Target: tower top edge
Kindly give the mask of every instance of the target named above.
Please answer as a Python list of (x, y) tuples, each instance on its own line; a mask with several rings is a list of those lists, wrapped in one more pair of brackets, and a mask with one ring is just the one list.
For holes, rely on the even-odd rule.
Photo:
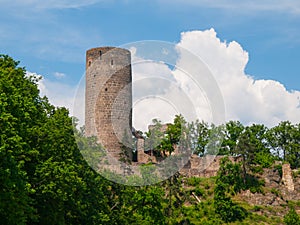
[(97, 47), (89, 49), (86, 52), (86, 54), (90, 54), (89, 53), (97, 51), (97, 52), (102, 51), (104, 53), (105, 53), (112, 50), (115, 51), (119, 51), (128, 52), (126, 53), (130, 54), (130, 51), (128, 49), (122, 48), (111, 46), (104, 46), (100, 47)]

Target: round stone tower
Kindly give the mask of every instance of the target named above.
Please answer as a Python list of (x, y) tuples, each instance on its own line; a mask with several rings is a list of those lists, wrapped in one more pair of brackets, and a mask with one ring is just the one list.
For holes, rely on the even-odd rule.
[(85, 106), (85, 131), (87, 136), (96, 136), (98, 140), (111, 156), (117, 159), (120, 159), (121, 145), (130, 146), (132, 134), (132, 89), (131, 58), (130, 51), (124, 49), (112, 47), (100, 47), (98, 48), (92, 48), (86, 52), (86, 83)]

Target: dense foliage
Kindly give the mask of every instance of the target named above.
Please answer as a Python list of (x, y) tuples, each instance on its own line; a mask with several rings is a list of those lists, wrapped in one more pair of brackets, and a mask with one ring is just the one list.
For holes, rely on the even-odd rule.
[(243, 160), (243, 172), (245, 176), (248, 171), (258, 172), (263, 168), (268, 168), (277, 160), (284, 161), (290, 163), (292, 168), (295, 169), (300, 167), (300, 124), (292, 124), (288, 121), (284, 121), (272, 128), (268, 128), (264, 125), (254, 124), (246, 127), (237, 121), (230, 121), (223, 125), (217, 126), (213, 124), (210, 125), (205, 122), (198, 121), (187, 123), (181, 115), (177, 115), (174, 120), (174, 124), (169, 124), (165, 133), (162, 130), (162, 125), (160, 121), (155, 118), (153, 121), (152, 129), (145, 135), (146, 144), (146, 148), (154, 150), (159, 155), (166, 155), (164, 151), (172, 152), (175, 150), (174, 145), (185, 148), (200, 156), (207, 154), (213, 154), (233, 156), (241, 156)]
[[(254, 125), (247, 127), (238, 122), (231, 121), (221, 126), (209, 125), (203, 122), (187, 123), (182, 116), (176, 116), (174, 122), (167, 127), (166, 131), (162, 133), (160, 121), (154, 119), (154, 128), (146, 134), (146, 148), (154, 151), (158, 156), (166, 157), (178, 148), (188, 149), (201, 156), (210, 152), (214, 145), (210, 140), (214, 139), (216, 133), (222, 134), (223, 142), (219, 147), (219, 154), (241, 155), (243, 159), (240, 165), (224, 160), (217, 178), (206, 179), (196, 178), (183, 178), (177, 173), (165, 181), (154, 186), (136, 187), (119, 185), (108, 181), (91, 169), (86, 160), (95, 168), (97, 163), (94, 159), (102, 156), (104, 152), (93, 137), (84, 137), (84, 129), (74, 130), (72, 119), (65, 108), (56, 108), (49, 103), (46, 97), (40, 97), (37, 85), (38, 77), (26, 75), (25, 69), (18, 67), (18, 63), (8, 56), (0, 54), (0, 224), (8, 225), (37, 224), (144, 224), (216, 224), (256, 218), (233, 200), (233, 196), (241, 190), (253, 188), (257, 184), (251, 174), (261, 168), (270, 166), (275, 159), (289, 161), (294, 169), (300, 166), (299, 142), (300, 124), (294, 125), (289, 122), (283, 122), (273, 128), (269, 129), (262, 125)], [(285, 218), (286, 224), (299, 219), (293, 210)]]
[(1, 224), (101, 224), (105, 224), (109, 217), (109, 204), (102, 204), (109, 201), (109, 183), (105, 180), (100, 178), (87, 164), (83, 159), (78, 149), (73, 133), (72, 121), (65, 108), (54, 108), (45, 97), (41, 99), (37, 85), (38, 78), (33, 76), (27, 76), (24, 69), (17, 67), (18, 63), (7, 56), (0, 56), (0, 125), (1, 129), (0, 150), (1, 159), (0, 166), (0, 186), (1, 190), (0, 201), (0, 216)]

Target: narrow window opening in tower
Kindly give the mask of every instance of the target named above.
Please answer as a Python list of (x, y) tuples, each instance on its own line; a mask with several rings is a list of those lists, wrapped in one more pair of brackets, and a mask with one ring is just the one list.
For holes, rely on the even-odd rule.
[(112, 66), (114, 62), (112, 61), (114, 60), (111, 60), (111, 64)]
[(100, 49), (99, 54), (101, 60), (102, 58), (102, 51)]
[(91, 61), (89, 61), (88, 64), (88, 66), (91, 66)]
[(105, 92), (106, 91), (109, 89), (105, 88)]

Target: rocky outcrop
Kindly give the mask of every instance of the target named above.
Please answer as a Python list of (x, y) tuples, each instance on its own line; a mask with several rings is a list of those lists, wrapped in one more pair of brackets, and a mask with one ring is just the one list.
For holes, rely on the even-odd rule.
[(261, 193), (251, 193), (250, 190), (246, 190), (246, 191), (241, 192), (242, 199), (248, 202), (249, 204), (254, 205), (268, 205), (277, 206), (287, 203), (281, 198), (280, 194), (272, 193), (271, 192), (263, 194)]
[(240, 193), (240, 198), (245, 201), (252, 205), (262, 205), (266, 206), (268, 205), (273, 206), (286, 205), (288, 201), (300, 201), (300, 177), (293, 179), (292, 171), (289, 164), (282, 164), (282, 177), (281, 177), (277, 168), (272, 168), (264, 169), (264, 173), (259, 176), (259, 179), (264, 179), (265, 182), (264, 193), (252, 193), (248, 190)]

